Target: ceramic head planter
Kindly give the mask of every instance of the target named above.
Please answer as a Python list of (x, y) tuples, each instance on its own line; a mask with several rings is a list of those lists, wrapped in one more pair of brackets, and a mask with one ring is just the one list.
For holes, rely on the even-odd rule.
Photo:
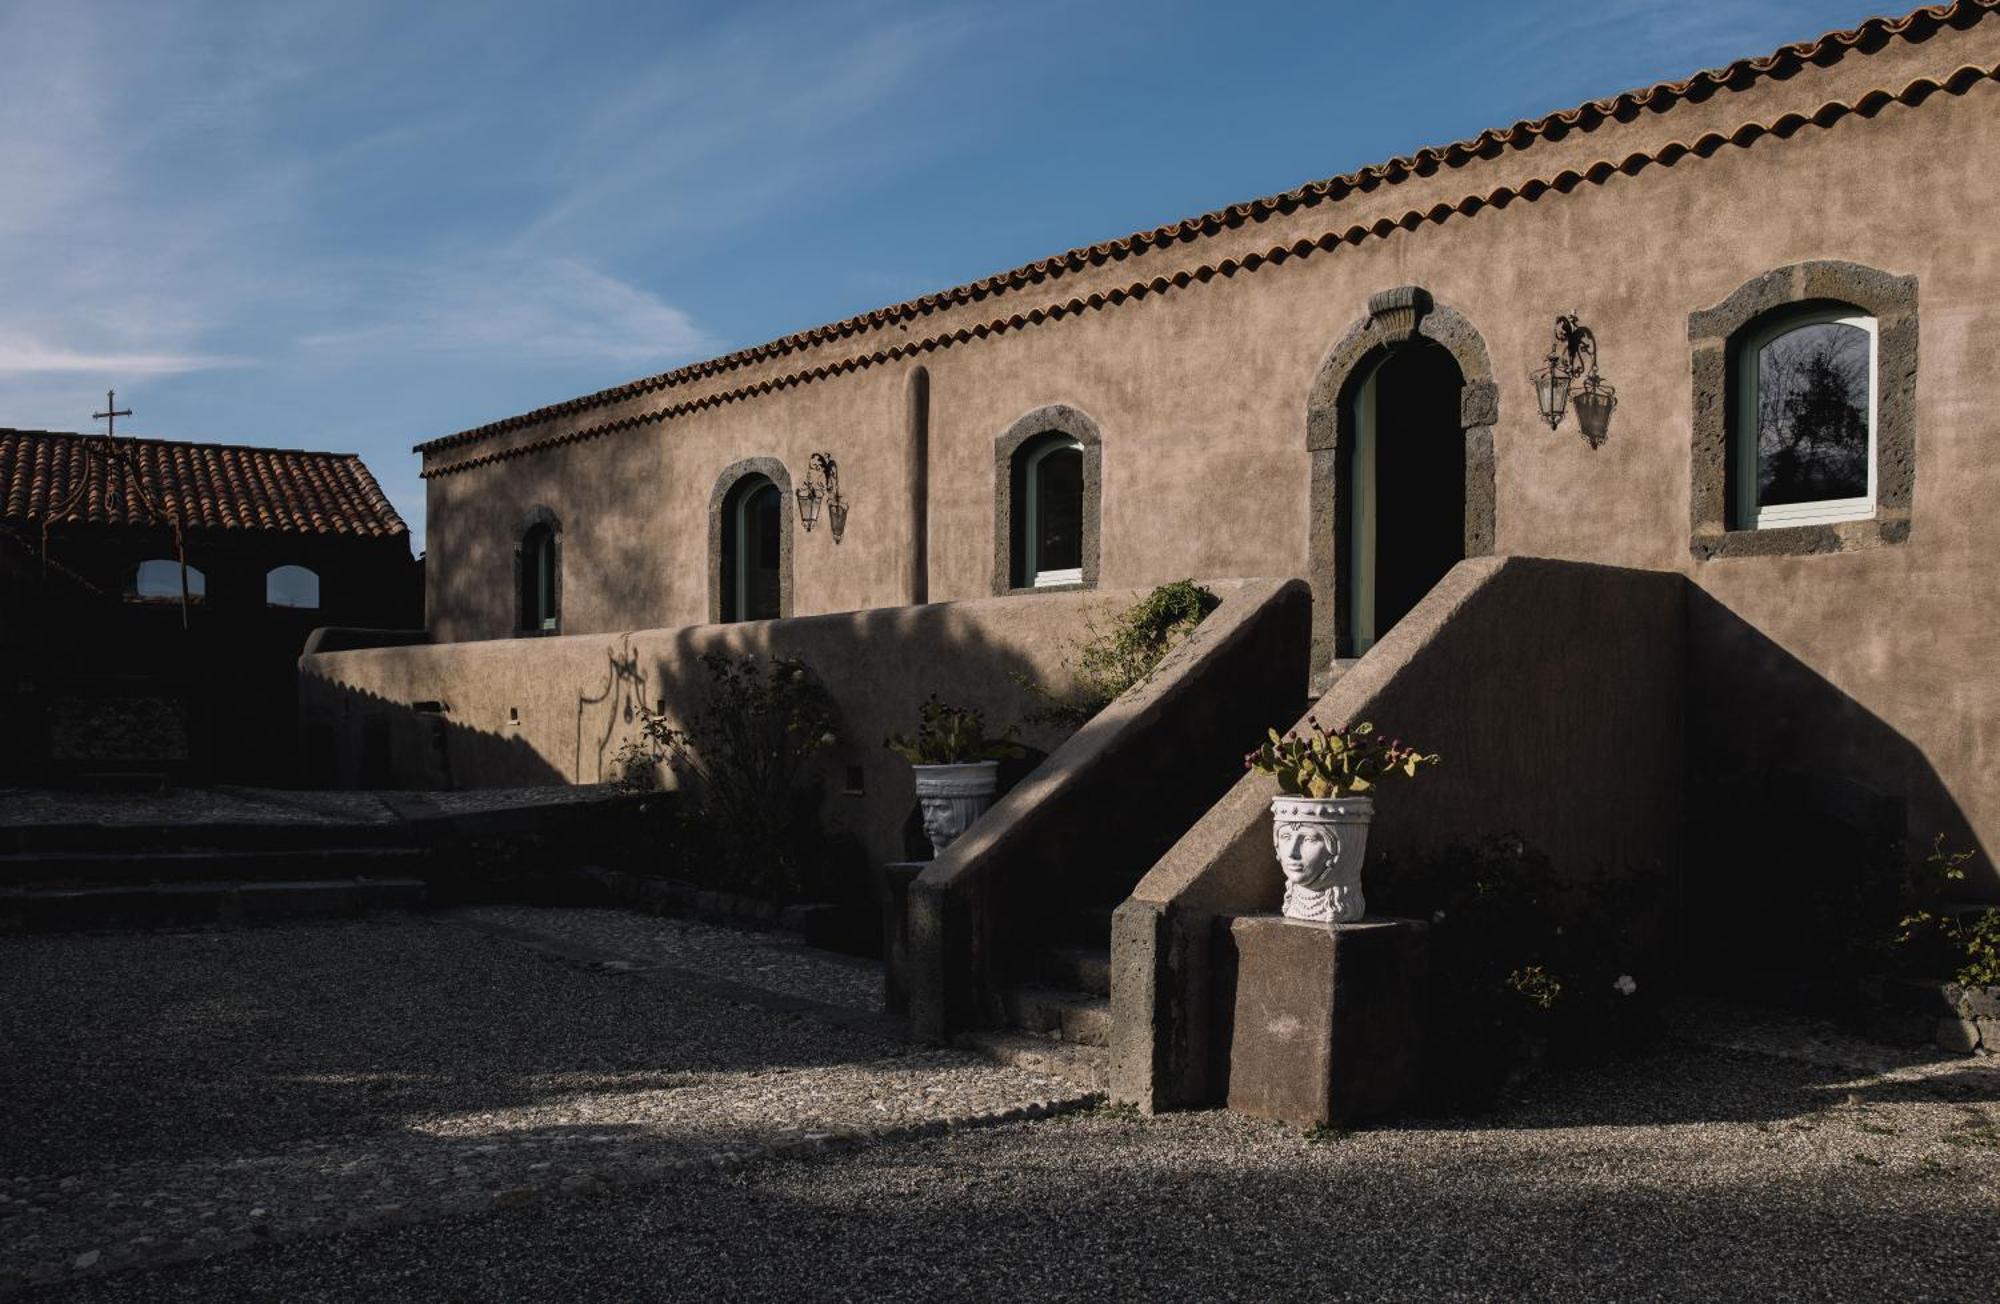
[(919, 728), (914, 735), (891, 735), (884, 745), (911, 762), (925, 834), (939, 856), (994, 802), (999, 759), (1025, 755), (1024, 749), (1011, 741), (1012, 728), (996, 738), (985, 735), (982, 713), (975, 709), (955, 707), (941, 703), (934, 693), (921, 707)]
[(1375, 807), (1371, 795), (1380, 779), (1394, 773), (1409, 777), (1439, 760), (1436, 755), (1424, 755), (1394, 739), (1380, 740), (1368, 722), (1329, 732), (1311, 718), (1303, 736), (1296, 730), (1281, 737), (1271, 729), (1268, 743), (1245, 757), (1245, 768), (1275, 776), (1281, 793), (1272, 800), (1274, 847), (1285, 882), (1283, 913), (1287, 919), (1328, 924), (1360, 922), (1366, 910), (1361, 880), (1369, 824)]
[(1374, 804), (1367, 798), (1313, 798), (1281, 796), (1272, 801), (1274, 847), (1286, 882), (1282, 912), (1287, 918), (1330, 923), (1359, 921), (1366, 913), (1360, 873)]
[(997, 761), (913, 766), (916, 792), (922, 815), (923, 829), (936, 854), (941, 855), (993, 802), (997, 786)]

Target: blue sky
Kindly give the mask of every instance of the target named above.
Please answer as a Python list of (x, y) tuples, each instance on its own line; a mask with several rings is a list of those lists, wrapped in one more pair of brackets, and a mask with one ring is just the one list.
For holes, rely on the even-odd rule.
[(136, 411), (131, 433), (362, 452), (421, 539), (423, 501), (411, 443), (1383, 158), (1851, 25), (1879, 9), (1853, 0), (1600, 0), (1596, 3), (1109, 3), (909, 4), (881, 0), (728, 4), (92, 3), (0, 3), (0, 425), (84, 430), (108, 386)]

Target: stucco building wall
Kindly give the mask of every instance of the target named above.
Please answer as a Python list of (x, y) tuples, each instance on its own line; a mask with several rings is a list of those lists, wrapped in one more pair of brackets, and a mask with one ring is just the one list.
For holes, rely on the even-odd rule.
[[(1477, 329), (1497, 380), (1495, 551), (1683, 571), (1713, 602), (1690, 621), (1690, 727), (1739, 727), (1747, 703), (1767, 753), (1802, 751), (1910, 799), (1910, 827), (2000, 846), (2000, 673), (1989, 647), (2000, 620), (1995, 531), (1982, 507), (2000, 493), (2000, 374), (1989, 359), (2000, 330), (2000, 172), (1980, 163), (2000, 156), (2000, 14), (1963, 4), (1950, 24), (1819, 51), (1804, 67), (1527, 132), (1394, 183), (1364, 177), (1349, 193), (1096, 259), (718, 371), (429, 452), (433, 636), (444, 641), (504, 637), (512, 631), (508, 563), (521, 516), (545, 504), (564, 521), (565, 633), (691, 624), (706, 618), (707, 506), (722, 468), (746, 456), (779, 458), (797, 481), (815, 449), (837, 456), (853, 515), (838, 547), (825, 529), (795, 537), (794, 612), (808, 614), (907, 602), (911, 544), (906, 387), (914, 366), (929, 371), (927, 596), (940, 601), (990, 594), (996, 493), (993, 440), (1026, 410), (1061, 402), (1087, 413), (1102, 433), (1101, 585), (1132, 588), (1188, 575), (1308, 574), (1312, 536), (1305, 424), (1307, 393), (1325, 355), (1384, 289), (1417, 284)], [(1907, 542), (1837, 555), (1693, 560), (1690, 549), (1691, 316), (1768, 270), (1820, 258), (1917, 278), (1920, 305), (1915, 496)], [(1539, 420), (1529, 382), (1558, 313), (1575, 312), (1595, 333), (1620, 404), (1603, 448)], [(624, 423), (622, 428), (516, 457), (514, 451)], [(1899, 746), (1851, 726), (1850, 710), (1879, 723)]]

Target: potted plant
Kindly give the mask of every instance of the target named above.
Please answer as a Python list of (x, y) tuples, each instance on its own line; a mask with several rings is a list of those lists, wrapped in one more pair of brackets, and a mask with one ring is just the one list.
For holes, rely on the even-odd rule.
[(914, 737), (892, 733), (884, 746), (911, 762), (926, 835), (939, 856), (995, 799), (999, 759), (1024, 756), (1024, 749), (1010, 741), (1011, 730), (997, 738), (987, 738), (981, 711), (946, 705), (933, 693), (921, 707), (919, 725)]
[(1360, 921), (1367, 912), (1360, 878), (1374, 806), (1371, 794), (1381, 779), (1392, 775), (1415, 776), (1421, 768), (1438, 763), (1437, 754), (1423, 754), (1395, 739), (1382, 739), (1368, 721), (1329, 731), (1309, 717), (1305, 734), (1269, 732), (1269, 741), (1245, 757), (1245, 768), (1275, 776), (1280, 794), (1272, 800), (1274, 846), (1286, 880), (1283, 913), (1286, 918), (1319, 923), (1344, 923)]

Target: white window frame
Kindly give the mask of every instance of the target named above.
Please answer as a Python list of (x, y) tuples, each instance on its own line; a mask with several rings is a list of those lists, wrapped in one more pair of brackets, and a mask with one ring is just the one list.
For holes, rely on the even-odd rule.
[(1083, 584), (1082, 566), (1057, 570), (1041, 570), (1038, 566), (1040, 515), (1038, 480), (1040, 463), (1057, 452), (1074, 451), (1083, 456), (1083, 444), (1077, 439), (1051, 439), (1031, 451), (1023, 462), (1023, 482), (1025, 534), (1024, 569), (1028, 587), (1040, 588)]
[[(1878, 486), (1879, 331), (1876, 318), (1843, 305), (1830, 305), (1781, 313), (1743, 337), (1734, 358), (1735, 444), (1731, 451), (1736, 488), (1736, 519), (1742, 529), (1767, 529), (1871, 519), (1876, 515)], [(1867, 413), (1868, 443), (1867, 493), (1861, 497), (1764, 506), (1758, 504), (1760, 427), (1758, 423), (1760, 354), (1775, 339), (1802, 328), (1822, 324), (1846, 325), (1865, 331), (1869, 342)]]

